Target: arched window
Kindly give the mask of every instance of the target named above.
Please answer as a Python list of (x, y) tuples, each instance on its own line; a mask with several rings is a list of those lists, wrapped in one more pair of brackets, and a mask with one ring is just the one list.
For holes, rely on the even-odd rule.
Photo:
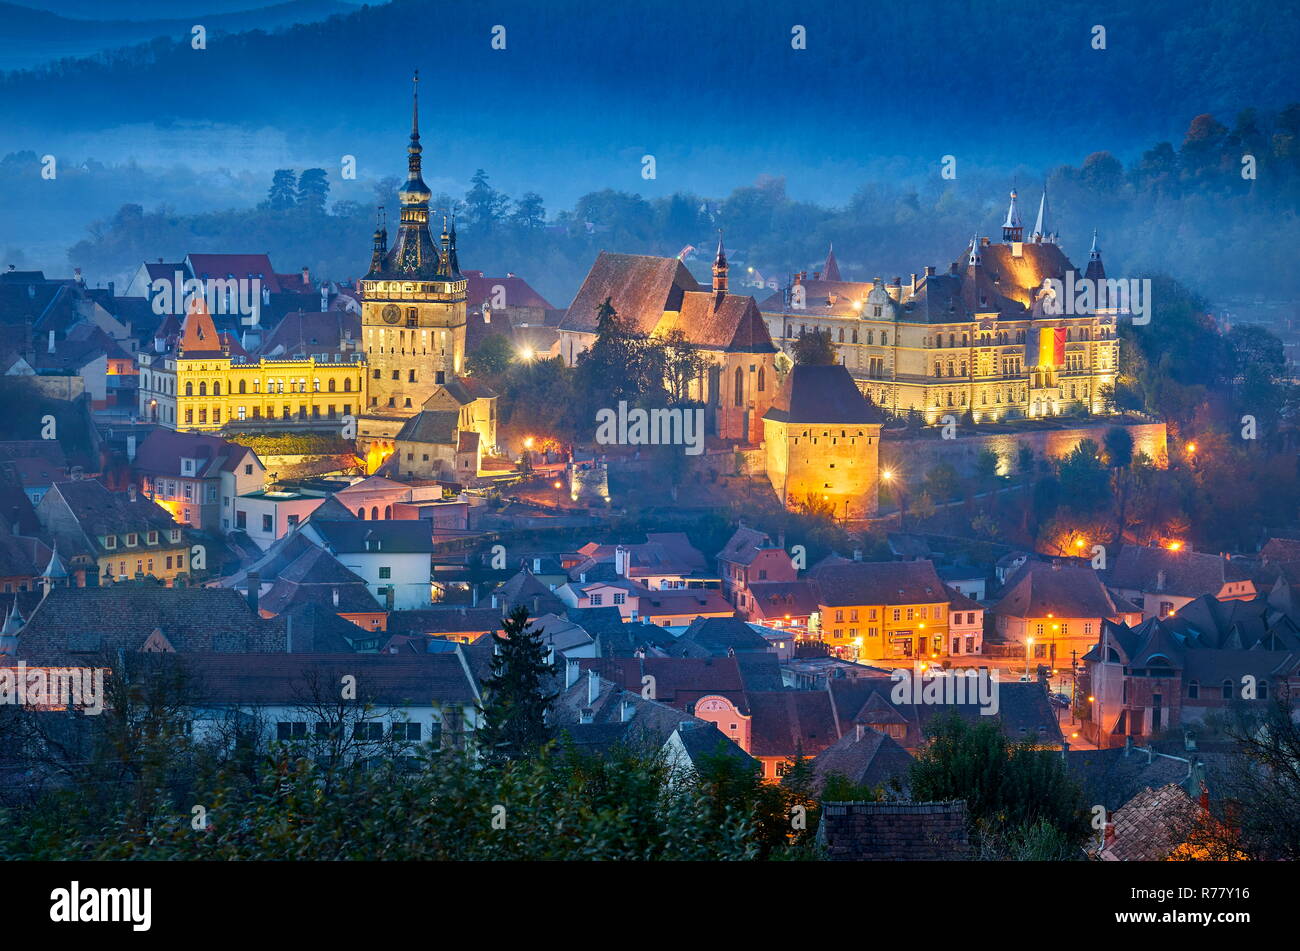
[(185, 385), (185, 396), (193, 396), (193, 384), (191, 381), (187, 381)]
[(758, 371), (757, 386), (757, 391), (761, 393), (765, 391), (765, 368), (760, 367)]
[(336, 380), (331, 377), (328, 381), (328, 392), (336, 392)]
[(364, 506), (358, 508), (357, 514), (358, 518), (362, 520), (366, 518), (365, 510)]
[(213, 386), (213, 396), (221, 396), (221, 385), (219, 381), (214, 381)]
[(379, 516), (377, 506), (372, 506), (371, 511), (371, 520), (378, 520)]
[(392, 505), (386, 505), (384, 513), (384, 519), (392, 519)]
[(882, 331), (881, 336), (881, 346), (887, 346), (887, 333)]
[(742, 367), (737, 367), (735, 371), (734, 380), (734, 402), (736, 406), (742, 406), (744, 393)]
[(246, 393), (246, 380), (240, 379), (238, 386), (238, 391), (241, 395)]
[(343, 385), (343, 392), (351, 392), (351, 378), (345, 378)]

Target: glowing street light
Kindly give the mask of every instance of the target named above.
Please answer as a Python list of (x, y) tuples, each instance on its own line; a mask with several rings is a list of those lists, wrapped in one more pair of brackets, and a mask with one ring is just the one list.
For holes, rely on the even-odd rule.
[(535, 442), (534, 437), (530, 436), (526, 437), (523, 444), (526, 449), (532, 449)]

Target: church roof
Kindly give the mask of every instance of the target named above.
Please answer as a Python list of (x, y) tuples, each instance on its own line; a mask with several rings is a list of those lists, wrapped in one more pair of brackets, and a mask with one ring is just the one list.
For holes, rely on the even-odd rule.
[(656, 330), (661, 334), (679, 329), (691, 343), (699, 347), (745, 353), (768, 353), (776, 351), (753, 297), (728, 294), (719, 295), (711, 291), (689, 291), (684, 293), (680, 313), (663, 317)]
[(565, 331), (596, 333), (598, 311), (607, 297), (621, 319), (631, 328), (642, 333), (651, 334), (660, 322), (665, 311), (680, 309), (685, 292), (702, 290), (680, 259), (642, 255), (620, 254), (601, 251), (561, 322), (559, 329)]

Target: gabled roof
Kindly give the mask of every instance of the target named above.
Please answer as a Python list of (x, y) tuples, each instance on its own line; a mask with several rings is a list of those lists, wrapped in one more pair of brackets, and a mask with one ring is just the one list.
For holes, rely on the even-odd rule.
[(747, 565), (751, 563), (761, 550), (774, 547), (767, 533), (741, 525), (737, 528), (717, 556), (719, 560), (734, 564)]
[(185, 263), (194, 277), (201, 280), (222, 280), (232, 276), (236, 279), (260, 279), (263, 287), (274, 293), (279, 293), (282, 289), (278, 275), (274, 272), (268, 254), (227, 253), (192, 253), (187, 256)]
[(656, 333), (662, 335), (678, 330), (695, 346), (707, 349), (749, 353), (772, 353), (776, 351), (760, 312), (752, 297), (717, 293), (710, 291), (687, 291), (683, 296), (680, 312), (666, 317), (657, 325)]
[(620, 318), (632, 329), (645, 334), (651, 334), (659, 324), (665, 311), (680, 310), (684, 292), (701, 290), (698, 284), (680, 259), (642, 255), (620, 254), (601, 251), (560, 324), (560, 330), (595, 334), (597, 327), (597, 315), (607, 297)]
[(950, 596), (930, 561), (904, 562), (863, 562), (840, 560), (835, 562), (823, 561), (809, 570), (808, 577), (817, 590), (820, 604), (828, 606), (925, 604), (947, 602)]
[(744, 621), (733, 617), (719, 617), (705, 618), (695, 619), (679, 637), (671, 652), (679, 656), (701, 656), (724, 657), (730, 652), (755, 651), (767, 651), (771, 648), (767, 641)]
[(1101, 581), (1097, 572), (1090, 567), (1072, 564), (1058, 565), (1042, 562), (1026, 562), (1008, 579), (1006, 592), (992, 609), (993, 614), (1021, 618), (1039, 618), (1051, 615), (1061, 618), (1117, 618), (1122, 612)]
[(397, 441), (451, 445), (456, 443), (456, 436), (459, 419), (459, 412), (454, 410), (424, 410), (407, 419), (395, 437)]
[(1184, 597), (1195, 597), (1206, 594), (1217, 595), (1228, 581), (1248, 581), (1248, 574), (1229, 560), (1213, 554), (1182, 550), (1124, 545), (1109, 572), (1109, 583), (1116, 588), (1154, 593), (1162, 592)]
[(766, 581), (752, 582), (748, 586), (753, 602), (752, 612), (761, 619), (810, 616), (818, 610), (818, 598), (814, 586), (806, 580), (789, 582)]
[(327, 548), (336, 554), (349, 553), (431, 553), (434, 549), (430, 526), (426, 519), (346, 520), (311, 519), (309, 525), (322, 539)]
[(181, 475), (181, 459), (188, 458), (200, 460), (199, 472), (188, 477), (209, 478), (216, 477), (222, 472), (233, 472), (251, 456), (248, 462), (258, 461), (252, 449), (209, 434), (180, 432), (160, 427), (153, 430), (139, 446), (133, 465), (138, 471), (152, 475), (176, 477)]
[(847, 733), (814, 757), (812, 764), (816, 783), (821, 787), (832, 775), (838, 775), (858, 785), (876, 788), (888, 786), (893, 780), (905, 781), (914, 758), (889, 736), (867, 729), (859, 740), (856, 731)]

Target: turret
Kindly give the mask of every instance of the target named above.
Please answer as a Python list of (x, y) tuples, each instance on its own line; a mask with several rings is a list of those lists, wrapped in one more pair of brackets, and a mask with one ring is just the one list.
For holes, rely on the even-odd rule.
[(1010, 193), (1010, 203), (1005, 221), (1003, 225), (1003, 241), (1009, 243), (1022, 241), (1023, 225), (1017, 205), (1017, 193), (1014, 188)]
[(726, 258), (721, 231), (720, 230), (715, 260), (712, 267), (713, 282), (712, 286), (715, 296), (719, 299), (728, 293), (728, 276), (729, 266)]

